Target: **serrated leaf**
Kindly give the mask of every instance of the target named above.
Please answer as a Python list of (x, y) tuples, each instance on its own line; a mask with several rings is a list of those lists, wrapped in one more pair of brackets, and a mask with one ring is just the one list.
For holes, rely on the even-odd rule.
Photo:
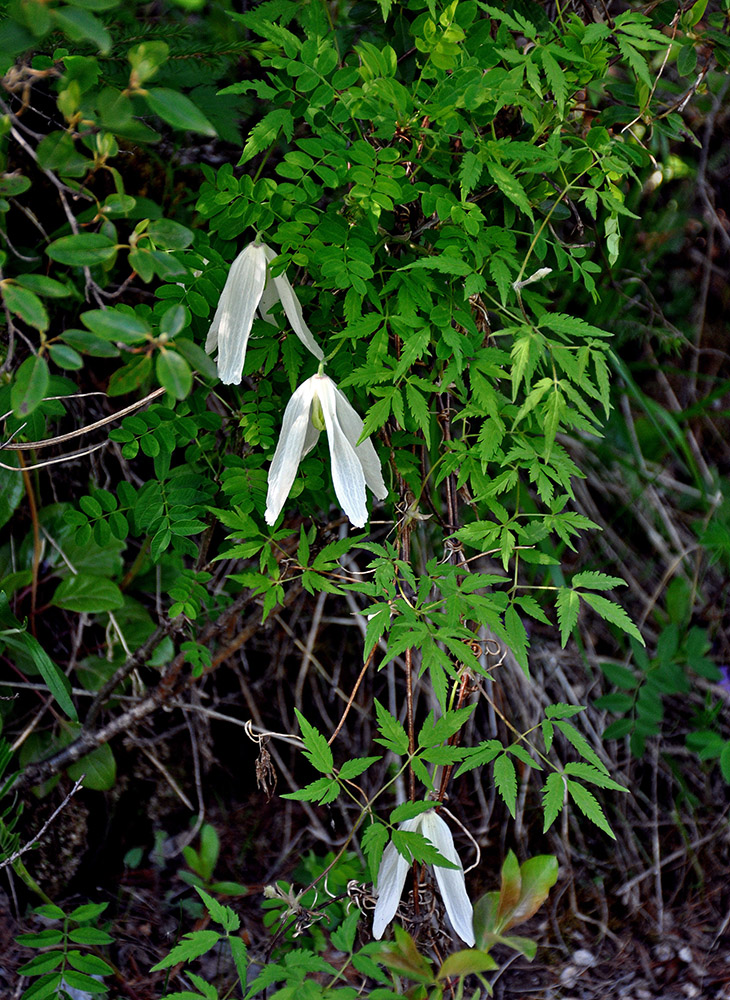
[(322, 804), (327, 804), (335, 800), (340, 793), (340, 786), (336, 779), (323, 777), (294, 792), (281, 794), (282, 798), (290, 799), (296, 801), (313, 801)]
[(596, 825), (615, 840), (615, 836), (608, 823), (599, 802), (592, 793), (578, 782), (567, 780), (567, 791), (581, 812)]
[(223, 927), (226, 932), (237, 931), (240, 926), (240, 918), (231, 908), (219, 902), (202, 888), (194, 886), (203, 901), (212, 919)]
[(394, 808), (389, 815), (389, 822), (392, 824), (400, 823), (420, 815), (434, 808), (434, 803), (431, 801), (406, 802)]
[(542, 791), (544, 818), (543, 833), (547, 831), (557, 817), (564, 805), (565, 795), (565, 781), (560, 773), (554, 772), (548, 776)]
[(493, 766), (495, 785), (514, 819), (517, 793), (517, 781), (515, 768), (513, 762), (505, 753), (495, 759)]
[(376, 884), (378, 871), (384, 848), (389, 839), (388, 829), (382, 824), (378, 822), (373, 822), (365, 830), (361, 839), (361, 848), (366, 857), (372, 882)]
[(581, 756), (596, 767), (600, 771), (607, 774), (608, 770), (586, 739), (570, 723), (560, 720), (555, 720), (554, 725), (566, 738)]
[(328, 775), (332, 773), (334, 766), (332, 751), (323, 735), (305, 719), (303, 715), (295, 707), (295, 713), (300, 726), (302, 738), (305, 748), (305, 755), (315, 768), (321, 772)]
[(571, 582), (573, 587), (583, 587), (592, 589), (609, 590), (619, 586), (627, 586), (626, 581), (619, 577), (613, 576), (597, 571), (584, 571), (577, 574), (573, 577)]
[(169, 954), (149, 970), (154, 972), (169, 968), (181, 962), (187, 962), (199, 957), (209, 951), (217, 944), (221, 937), (218, 931), (211, 930), (202, 930), (185, 934), (180, 942), (172, 948)]
[(494, 183), (505, 196), (532, 220), (534, 219), (532, 208), (522, 183), (512, 174), (510, 170), (501, 164), (494, 162), (489, 162), (486, 167)]
[(543, 66), (547, 80), (552, 91), (555, 96), (559, 115), (563, 117), (565, 106), (565, 101), (567, 94), (567, 84), (565, 74), (556, 60), (546, 47), (540, 50)]
[(238, 165), (240, 166), (247, 162), (259, 153), (269, 148), (276, 141), (282, 129), (288, 140), (292, 138), (294, 122), (291, 112), (286, 109), (276, 109), (267, 113), (262, 120), (255, 125), (251, 130)]
[(556, 603), (556, 609), (560, 633), (561, 644), (564, 648), (577, 623), (580, 604), (580, 599), (577, 593), (568, 588), (559, 588)]
[(564, 703), (556, 703), (547, 706), (545, 712), (546, 718), (553, 720), (570, 718), (584, 711), (584, 706), (577, 706)]
[(467, 757), (456, 772), (455, 777), (459, 777), (462, 774), (477, 767), (491, 762), (496, 756), (504, 751), (503, 744), (497, 740), (490, 740), (481, 742), (477, 748), (466, 748)]
[(401, 756), (408, 752), (409, 744), (408, 737), (401, 723), (392, 716), (376, 699), (375, 703), (378, 728), (381, 736), (375, 738), (375, 742), (380, 743)]
[(580, 591), (580, 597), (604, 620), (615, 625), (620, 629), (634, 638), (645, 647), (645, 641), (638, 628), (628, 615), (624, 608), (612, 601), (597, 594), (587, 593)]
[(372, 757), (361, 758), (350, 760), (343, 763), (339, 770), (339, 777), (343, 780), (350, 780), (357, 777), (361, 774), (374, 763), (382, 759), (380, 756), (370, 756)]
[(565, 766), (564, 771), (566, 775), (582, 779), (603, 788), (608, 788), (617, 791), (624, 792), (628, 792), (628, 789), (611, 779), (602, 771), (600, 771), (588, 763), (580, 762), (570, 762)]

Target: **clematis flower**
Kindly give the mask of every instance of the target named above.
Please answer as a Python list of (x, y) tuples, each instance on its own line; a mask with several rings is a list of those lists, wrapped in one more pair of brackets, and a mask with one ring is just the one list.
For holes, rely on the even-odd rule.
[[(468, 945), (473, 947), (475, 943), (473, 928), (473, 908), (466, 891), (464, 871), (455, 848), (452, 835), (446, 823), (435, 810), (430, 810), (400, 824), (400, 829), (407, 832), (421, 832), (445, 859), (457, 865), (456, 869), (434, 866), (435, 877), (450, 921), (458, 936)], [(376, 939), (381, 939), (385, 929), (395, 916), (401, 897), (407, 874), (412, 865), (397, 850), (391, 841), (384, 851), (379, 868), (377, 882), (377, 901), (374, 913), (373, 934)]]
[(265, 519), (268, 524), (274, 524), (290, 491), (300, 462), (315, 446), (321, 430), (326, 429), (331, 459), (332, 477), (336, 495), (345, 513), (354, 526), (363, 527), (367, 520), (366, 485), (378, 499), (384, 499), (388, 493), (375, 449), (369, 438), (358, 444), (363, 427), (362, 421), (347, 399), (327, 375), (317, 374), (300, 385), (292, 396), (284, 412), (282, 429), (269, 473)]
[(294, 332), (311, 353), (321, 361), (324, 355), (304, 320), (301, 306), (285, 273), (275, 277), (270, 275), (268, 265), (277, 256), (274, 250), (262, 243), (251, 243), (240, 253), (231, 266), (217, 309), (206, 340), (205, 349), (209, 354), (218, 349), (218, 376), (224, 384), (239, 384), (241, 380), (247, 345), (257, 308), (262, 319), (274, 324), (275, 320), (269, 311), (279, 298)]

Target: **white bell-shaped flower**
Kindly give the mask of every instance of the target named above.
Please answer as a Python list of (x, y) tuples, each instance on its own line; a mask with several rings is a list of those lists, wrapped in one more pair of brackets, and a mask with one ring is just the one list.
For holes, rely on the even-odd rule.
[(311, 353), (321, 361), (324, 355), (304, 320), (301, 306), (285, 273), (274, 277), (270, 274), (268, 265), (278, 254), (264, 243), (250, 243), (237, 257), (231, 267), (206, 340), (205, 349), (209, 354), (218, 349), (218, 376), (224, 384), (240, 384), (247, 346), (257, 308), (261, 318), (273, 324), (275, 320), (269, 311), (279, 298), (294, 332)]
[(364, 424), (344, 395), (327, 375), (317, 374), (298, 387), (286, 407), (280, 436), (269, 472), (265, 520), (270, 525), (275, 523), (289, 494), (300, 462), (314, 447), (322, 430), (326, 429), (331, 459), (332, 477), (336, 495), (346, 515), (354, 526), (361, 527), (367, 522), (366, 485), (378, 499), (384, 499), (388, 494), (377, 453), (369, 438), (358, 444)]
[[(433, 865), (436, 879), (448, 916), (453, 928), (461, 939), (472, 948), (475, 943), (473, 927), (473, 908), (466, 891), (464, 871), (454, 845), (453, 837), (446, 823), (435, 810), (430, 810), (400, 824), (400, 830), (421, 833), (438, 851), (447, 860), (459, 866), (454, 869)], [(373, 922), (373, 936), (377, 939), (381, 938), (387, 926), (395, 916), (411, 864), (400, 854), (391, 841), (385, 849), (379, 868), (377, 882), (377, 899)]]

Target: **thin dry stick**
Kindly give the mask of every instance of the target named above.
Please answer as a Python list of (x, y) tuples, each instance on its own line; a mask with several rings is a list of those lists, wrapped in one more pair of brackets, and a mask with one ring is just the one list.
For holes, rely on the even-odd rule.
[(5, 450), (25, 451), (36, 450), (53, 445), (60, 444), (91, 432), (127, 415), (157, 398), (167, 391), (163, 388), (158, 388), (142, 399), (114, 413), (91, 424), (68, 433), (49, 439), (40, 441), (17, 443), (8, 443), (0, 445), (0, 449)]
[(80, 787), (86, 775), (84, 773), (76, 782), (71, 790), (32, 839), (26, 844), (0, 863), (0, 870), (11, 865), (36, 844), (43, 836), (57, 817), (67, 805), (70, 800)]
[(341, 730), (352, 706), (360, 685), (373, 659), (377, 644), (375, 644), (371, 650), (356, 681), (344, 711), (336, 728), (328, 741), (328, 745), (332, 744)]

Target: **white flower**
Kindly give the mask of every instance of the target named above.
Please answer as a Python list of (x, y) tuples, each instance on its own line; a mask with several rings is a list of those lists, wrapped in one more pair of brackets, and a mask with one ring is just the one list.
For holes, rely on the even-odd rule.
[(539, 269), (527, 278), (522, 280), (517, 280), (511, 285), (515, 291), (519, 291), (521, 288), (538, 281), (550, 274), (553, 269), (548, 267), (544, 267)]
[(206, 340), (205, 349), (209, 354), (218, 349), (218, 376), (224, 384), (240, 384), (248, 341), (257, 307), (262, 318), (272, 324), (276, 322), (269, 312), (278, 298), (294, 331), (304, 345), (320, 360), (325, 356), (304, 321), (301, 306), (285, 273), (272, 278), (267, 267), (277, 254), (265, 244), (251, 243), (240, 253), (231, 266), (217, 309)]
[[(422, 833), (446, 860), (458, 865), (457, 869), (434, 866), (435, 877), (450, 921), (458, 936), (468, 945), (473, 947), (475, 943), (473, 928), (473, 908), (466, 891), (464, 871), (455, 848), (452, 835), (446, 823), (435, 810), (430, 810), (400, 824), (400, 830)], [(377, 885), (377, 901), (374, 913), (373, 934), (376, 939), (380, 939), (397, 911), (407, 874), (412, 865), (399, 853), (391, 841), (384, 851), (378, 872)]]
[(286, 407), (280, 436), (269, 473), (265, 519), (268, 524), (274, 524), (290, 491), (301, 459), (309, 453), (317, 442), (320, 431), (326, 428), (331, 458), (332, 476), (336, 495), (345, 513), (354, 526), (361, 527), (367, 522), (366, 484), (377, 498), (384, 499), (388, 493), (375, 449), (369, 438), (357, 445), (364, 424), (344, 395), (326, 375), (316, 374), (297, 388)]

